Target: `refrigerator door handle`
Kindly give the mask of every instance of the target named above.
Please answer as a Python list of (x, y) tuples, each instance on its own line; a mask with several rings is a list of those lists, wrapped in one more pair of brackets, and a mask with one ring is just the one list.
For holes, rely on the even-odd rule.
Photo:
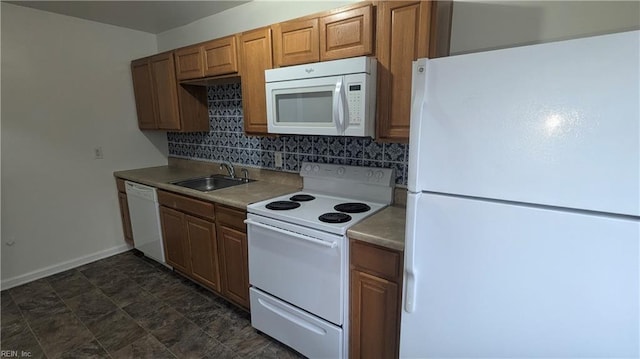
[(404, 270), (405, 280), (404, 310), (409, 313), (415, 312), (416, 300), (416, 287), (417, 277), (415, 261), (415, 239), (417, 219), (417, 203), (421, 194), (409, 193), (407, 197), (407, 212), (405, 238), (405, 266)]
[(411, 128), (410, 135), (410, 143), (414, 145), (409, 146), (409, 165), (407, 187), (409, 191), (419, 192), (418, 183), (420, 183), (419, 175), (420, 173), (419, 162), (417, 159), (420, 154), (420, 146), (421, 142), (420, 137), (422, 134), (421, 126), (423, 125), (424, 106), (426, 91), (426, 79), (427, 63), (428, 59), (422, 58), (413, 62), (412, 83), (412, 96), (411, 103), (410, 124)]

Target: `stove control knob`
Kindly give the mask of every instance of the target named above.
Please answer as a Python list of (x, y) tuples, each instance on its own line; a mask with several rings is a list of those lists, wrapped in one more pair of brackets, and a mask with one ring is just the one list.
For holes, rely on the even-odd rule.
[(344, 175), (345, 171), (345, 168), (343, 167), (339, 167), (337, 170), (337, 174), (341, 176)]
[(384, 173), (382, 171), (378, 170), (375, 175), (378, 180), (382, 179), (384, 175)]
[(309, 164), (308, 164), (304, 167), (304, 171), (306, 172), (310, 172), (312, 168), (313, 167)]
[(313, 171), (317, 173), (318, 171), (319, 173), (320, 167), (318, 165), (314, 165), (313, 167)]

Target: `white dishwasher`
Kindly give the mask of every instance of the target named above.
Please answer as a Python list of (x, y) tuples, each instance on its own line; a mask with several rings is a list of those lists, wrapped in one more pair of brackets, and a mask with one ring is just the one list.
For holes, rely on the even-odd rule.
[(132, 229), (134, 240), (134, 247), (145, 254), (146, 256), (159, 262), (165, 264), (165, 260), (161, 229), (158, 200), (156, 188), (128, 181), (125, 181), (125, 185)]

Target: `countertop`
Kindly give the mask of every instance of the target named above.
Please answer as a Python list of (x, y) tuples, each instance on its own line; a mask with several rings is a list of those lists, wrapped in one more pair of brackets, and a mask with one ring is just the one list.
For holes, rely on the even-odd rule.
[(348, 238), (359, 240), (378, 245), (395, 250), (404, 251), (405, 233), (405, 227), (406, 209), (401, 207), (393, 206), (389, 206), (382, 210), (351, 227), (347, 232)]
[[(245, 210), (249, 204), (290, 193), (299, 191), (301, 187), (288, 184), (284, 184), (261, 180), (208, 192), (203, 192), (169, 184), (172, 182), (192, 178), (211, 175), (212, 171), (206, 168), (175, 166), (170, 165), (113, 172), (114, 176), (120, 178), (155, 187), (161, 189)], [(356, 224), (349, 229), (347, 235), (351, 238), (378, 245), (395, 250), (404, 251), (405, 216), (407, 211), (402, 207), (390, 206)]]
[(158, 166), (138, 169), (114, 172), (114, 176), (120, 178), (151, 186), (173, 192), (241, 209), (246, 210), (247, 205), (274, 197), (298, 191), (299, 187), (265, 181), (257, 181), (221, 189), (209, 192), (204, 192), (170, 184), (170, 182), (186, 179), (210, 175), (213, 173), (207, 170), (191, 168), (184, 168), (172, 166)]

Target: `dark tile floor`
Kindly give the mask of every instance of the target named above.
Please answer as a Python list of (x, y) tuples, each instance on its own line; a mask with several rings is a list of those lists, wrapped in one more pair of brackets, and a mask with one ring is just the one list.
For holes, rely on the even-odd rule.
[(1, 329), (0, 336), (2, 357), (61, 358), (299, 358), (302, 356), (287, 347), (257, 332), (251, 327), (249, 314), (156, 263), (130, 251), (1, 292)]

